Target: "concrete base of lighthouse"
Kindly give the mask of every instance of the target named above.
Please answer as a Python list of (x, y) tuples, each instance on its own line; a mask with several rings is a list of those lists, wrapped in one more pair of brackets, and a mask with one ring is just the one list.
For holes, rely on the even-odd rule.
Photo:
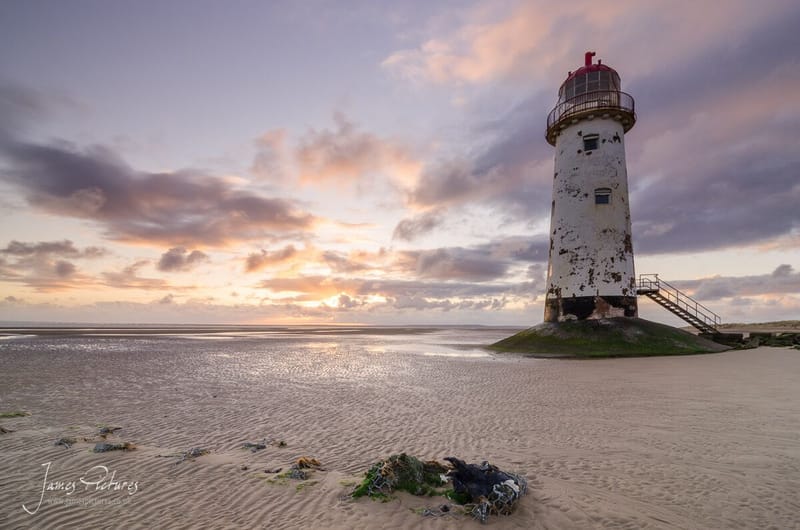
[(637, 302), (636, 297), (628, 296), (582, 296), (564, 298), (560, 297), (547, 299), (545, 305), (544, 322), (561, 322), (565, 321), (620, 317), (638, 317)]
[(677, 328), (639, 318), (616, 317), (610, 318), (546, 322), (525, 330), (491, 345), (489, 349), (500, 352), (520, 353), (535, 357), (613, 357), (667, 355), (679, 355), (720, 352), (731, 348)]

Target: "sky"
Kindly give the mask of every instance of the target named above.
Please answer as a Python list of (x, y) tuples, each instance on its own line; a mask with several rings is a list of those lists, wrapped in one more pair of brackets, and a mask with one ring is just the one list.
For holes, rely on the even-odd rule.
[[(660, 1), (374, 1), (6, 0), (0, 3), (0, 322), (44, 322), (301, 324), (310, 323), (533, 325), (542, 322), (554, 151), (544, 138), (547, 115), (568, 72), (581, 66), (587, 49), (620, 73), (623, 89), (635, 98), (638, 122), (625, 138), (636, 273), (657, 273), (732, 323), (800, 319), (800, 4), (793, 0)], [(640, 300), (640, 316), (669, 324), (682, 323), (648, 300)]]

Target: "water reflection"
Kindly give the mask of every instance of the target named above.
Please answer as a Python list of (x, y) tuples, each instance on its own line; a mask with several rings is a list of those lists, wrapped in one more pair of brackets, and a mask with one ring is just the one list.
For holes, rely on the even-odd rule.
[(31, 355), (63, 356), (92, 364), (103, 357), (122, 367), (142, 362), (153, 367), (153, 381), (162, 380), (166, 373), (176, 380), (186, 380), (191, 388), (212, 384), (252, 383), (255, 379), (262, 385), (281, 387), (288, 385), (295, 388), (320, 389), (326, 385), (342, 383), (375, 386), (378, 390), (391, 379), (419, 375), (426, 365), (421, 358), (447, 362), (468, 359), (474, 362), (495, 359), (494, 355), (481, 347), (508, 335), (510, 331), (500, 328), (326, 328), (216, 329), (158, 328), (116, 328), (101, 329), (96, 328), (47, 330), (38, 336), (10, 332), (0, 343), (0, 353), (17, 353)]

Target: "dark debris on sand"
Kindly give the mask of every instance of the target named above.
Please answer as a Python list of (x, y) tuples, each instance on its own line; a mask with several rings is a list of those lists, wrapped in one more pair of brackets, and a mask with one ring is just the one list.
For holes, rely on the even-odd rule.
[[(354, 498), (365, 496), (375, 499), (387, 500), (394, 491), (405, 491), (415, 495), (442, 495), (462, 505), (465, 511), (485, 523), (489, 515), (509, 515), (527, 488), (527, 481), (521, 476), (503, 471), (487, 462), (480, 464), (468, 464), (454, 457), (445, 458), (449, 466), (433, 461), (424, 461), (403, 453), (394, 455), (371, 466), (361, 484), (357, 486), (351, 494)], [(446, 503), (435, 509), (427, 508), (420, 513), (427, 516), (443, 516), (450, 513), (450, 508)], [(451, 482), (452, 489), (444, 489)]]
[(115, 443), (99, 442), (94, 445), (93, 452), (98, 453), (113, 451), (117, 450), (128, 451), (134, 450), (135, 448), (134, 444), (127, 442)]

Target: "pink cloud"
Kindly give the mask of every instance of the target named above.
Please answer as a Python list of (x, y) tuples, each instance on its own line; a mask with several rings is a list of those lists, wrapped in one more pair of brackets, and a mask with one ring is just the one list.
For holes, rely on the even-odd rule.
[(580, 65), (584, 49), (596, 49), (604, 57), (613, 58), (614, 64), (624, 64), (628, 71), (643, 75), (659, 68), (669, 68), (711, 46), (730, 46), (738, 37), (767, 22), (777, 20), (795, 5), (791, 0), (777, 0), (759, 10), (748, 0), (731, 0), (722, 5), (685, 0), (621, 1), (575, 0), (564, 4), (544, 0), (518, 2), (511, 11), (500, 12), (484, 6), (472, 10), (458, 27), (445, 29), (423, 41), (416, 47), (394, 51), (381, 63), (384, 68), (402, 78), (417, 82), (482, 84), (503, 79), (544, 80), (566, 74), (566, 68)]
[(378, 175), (384, 175), (401, 184), (407, 184), (415, 180), (421, 164), (413, 158), (409, 149), (397, 142), (381, 138), (371, 133), (359, 131), (356, 125), (340, 113), (335, 113), (334, 118), (336, 129), (311, 130), (301, 139), (294, 153), (301, 184), (348, 184), (368, 182)]
[(297, 249), (292, 245), (288, 245), (282, 249), (274, 251), (267, 251), (263, 249), (260, 252), (250, 253), (245, 261), (245, 272), (257, 272), (271, 265), (285, 262), (296, 256), (298, 253)]

